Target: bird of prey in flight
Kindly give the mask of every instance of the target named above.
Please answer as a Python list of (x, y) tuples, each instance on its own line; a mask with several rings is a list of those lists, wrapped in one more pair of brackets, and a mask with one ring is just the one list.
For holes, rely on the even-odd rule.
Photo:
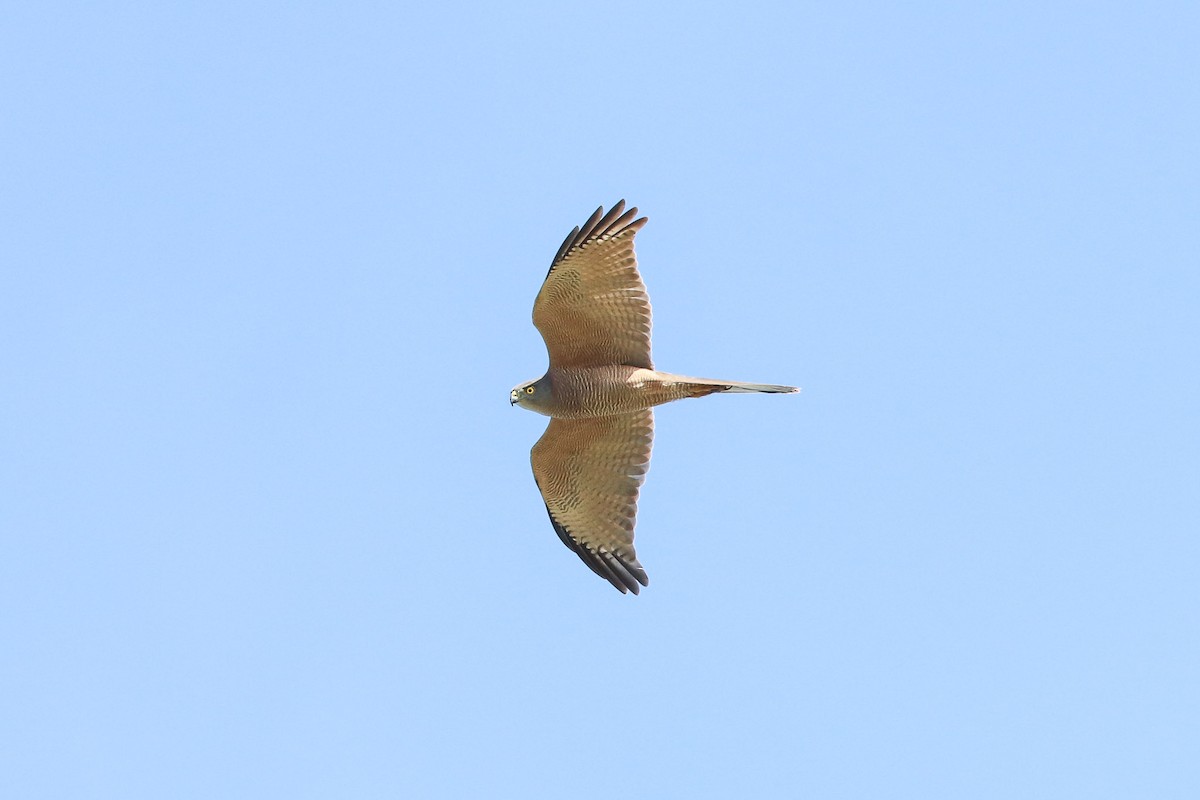
[(652, 407), (679, 399), (719, 393), (788, 393), (800, 391), (796, 387), (688, 377), (654, 370), (651, 358), (651, 308), (634, 253), (634, 237), (648, 220), (620, 201), (606, 215), (602, 207), (566, 237), (555, 256), (533, 307), (533, 322), (546, 343), (550, 366), (542, 378), (518, 385), (510, 393), (510, 403), (551, 417), (547, 429), (531, 450), (532, 470), (553, 526), (563, 543), (578, 555), (588, 567), (623, 593), (648, 585), (648, 575), (637, 559), (633, 543), (637, 498), (650, 461), (653, 431)]

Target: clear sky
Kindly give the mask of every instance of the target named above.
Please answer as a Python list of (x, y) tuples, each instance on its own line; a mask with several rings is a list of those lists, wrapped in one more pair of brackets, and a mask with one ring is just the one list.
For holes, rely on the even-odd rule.
[[(631, 4), (278, 3), (8, 4), (0, 39), (0, 796), (8, 798), (1200, 798), (1200, 13), (1194, 3)], [(527, 457), (546, 420), (508, 405), (509, 388), (542, 373), (547, 357), (529, 317), (534, 296), (561, 238), (595, 208), (624, 198), (651, 218), (637, 245), (655, 311), (655, 363), (672, 372), (804, 386), (801, 396), (719, 396), (662, 407), (636, 542), (652, 582), (640, 597), (618, 595), (557, 541), (533, 482)]]

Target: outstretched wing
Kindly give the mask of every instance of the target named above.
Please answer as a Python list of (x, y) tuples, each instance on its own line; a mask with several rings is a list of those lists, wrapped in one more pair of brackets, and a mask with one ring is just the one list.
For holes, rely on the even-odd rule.
[(545, 341), (552, 367), (582, 367), (619, 364), (652, 369), (650, 350), (651, 310), (648, 295), (638, 272), (634, 246), (635, 233), (648, 222), (645, 217), (635, 219), (637, 207), (625, 211), (623, 199), (606, 214), (599, 207), (581, 228), (575, 228), (562, 243), (534, 304), (533, 321)]
[(555, 529), (562, 541), (593, 570), (623, 593), (630, 591), (638, 595), (641, 586), (648, 586), (648, 576), (637, 559), (633, 544), (637, 497), (649, 464), (653, 433), (653, 417), (650, 409), (633, 413), (582, 419), (551, 418), (548, 428), (530, 452), (534, 476)]

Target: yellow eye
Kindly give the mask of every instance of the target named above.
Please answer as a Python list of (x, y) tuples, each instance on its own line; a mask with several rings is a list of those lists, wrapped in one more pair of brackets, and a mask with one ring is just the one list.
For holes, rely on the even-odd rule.
[(535, 390), (533, 386), (526, 386), (525, 389), (526, 394), (533, 394)]

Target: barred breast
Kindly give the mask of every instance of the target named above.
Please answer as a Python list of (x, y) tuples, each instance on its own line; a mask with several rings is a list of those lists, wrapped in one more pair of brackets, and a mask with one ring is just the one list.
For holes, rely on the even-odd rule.
[(660, 404), (695, 395), (688, 385), (671, 380), (677, 377), (652, 370), (622, 365), (567, 369), (552, 369), (548, 372), (553, 390), (554, 404), (550, 410), (551, 416), (568, 419), (606, 416), (643, 410)]

